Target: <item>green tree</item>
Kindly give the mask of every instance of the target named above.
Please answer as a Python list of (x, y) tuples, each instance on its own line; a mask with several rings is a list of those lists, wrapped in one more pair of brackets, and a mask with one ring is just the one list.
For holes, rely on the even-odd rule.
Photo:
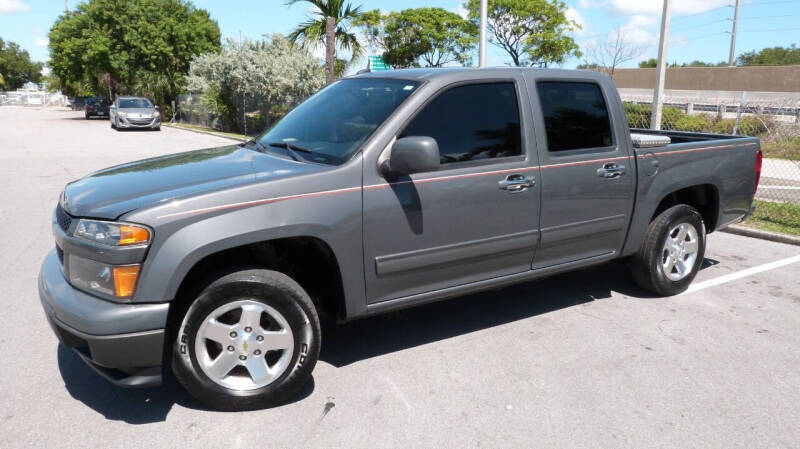
[(220, 48), (220, 33), (217, 25), (205, 10), (194, 7), (192, 3), (184, 0), (142, 0), (122, 2), (115, 0), (91, 0), (78, 4), (75, 10), (60, 16), (50, 31), (50, 68), (64, 86), (71, 89), (89, 82), (98, 91), (101, 87), (111, 98), (115, 94), (147, 94), (162, 106), (176, 97), (183, 87), (192, 57), (205, 52), (216, 51)]
[(351, 61), (362, 54), (362, 48), (355, 34), (350, 31), (351, 22), (359, 17), (361, 6), (354, 6), (344, 0), (289, 0), (287, 4), (291, 5), (301, 2), (311, 3), (316, 9), (313, 13), (316, 17), (310, 17), (307, 21), (302, 23), (293, 31), (289, 35), (289, 39), (293, 42), (299, 42), (305, 46), (325, 43), (325, 75), (326, 83), (330, 83), (335, 79), (336, 71), (336, 46), (352, 53)]
[(647, 60), (638, 62), (638, 67), (640, 68), (656, 68), (657, 66), (657, 59), (655, 58), (650, 58)]
[(736, 60), (736, 65), (740, 66), (763, 65), (796, 65), (800, 64), (800, 50), (794, 43), (789, 47), (781, 47), (765, 48), (757, 52), (753, 51), (740, 54)]
[(430, 67), (439, 67), (455, 62), (464, 65), (471, 65), (471, 54), (477, 42), (477, 27), (457, 14), (441, 8), (425, 7), (382, 14), (378, 10), (364, 12), (355, 24), (362, 28), (369, 44), (384, 49), (383, 58), (388, 65), (400, 68), (425, 66)]
[[(567, 33), (581, 28), (579, 24), (567, 18), (566, 14), (567, 8), (566, 4), (558, 0), (488, 0), (488, 23), (489, 41), (507, 52), (515, 66), (535, 66), (546, 67), (551, 64), (559, 64), (565, 62), (570, 56), (581, 57), (579, 47)], [(469, 12), (469, 17), (477, 27), (480, 19), (480, 0), (468, 0), (464, 5)]]
[(0, 37), (0, 77), (3, 81), (4, 88), (10, 91), (18, 89), (28, 82), (40, 83), (41, 79), (42, 64), (31, 60), (28, 52), (20, 48), (19, 45), (13, 42), (6, 42)]
[(205, 106), (215, 113), (225, 117), (240, 131), (253, 131), (246, 129), (246, 115), (254, 109), (259, 111), (263, 127), (267, 126), (301, 101), (315, 92), (324, 85), (323, 68), (312, 54), (306, 50), (295, 47), (283, 36), (275, 34), (262, 41), (245, 40), (241, 44), (229, 39), (221, 52), (212, 52), (197, 56), (191, 63), (187, 84), (190, 91), (204, 96)]

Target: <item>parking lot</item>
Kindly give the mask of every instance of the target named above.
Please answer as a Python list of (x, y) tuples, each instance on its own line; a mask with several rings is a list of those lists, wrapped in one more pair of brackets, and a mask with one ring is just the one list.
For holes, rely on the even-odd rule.
[(311, 382), (287, 405), (255, 412), (225, 413), (208, 410), (170, 382), (158, 389), (122, 390), (103, 381), (70, 351), (60, 348), (41, 311), (36, 285), (39, 266), (53, 244), (49, 221), (63, 185), (98, 168), (167, 153), (233, 143), (227, 139), (165, 127), (159, 132), (115, 132), (106, 120), (84, 120), (83, 112), (49, 108), (1, 107), (0, 112), (0, 272), (0, 448), (37, 447), (411, 447), (800, 447), (800, 248), (718, 232), (710, 236), (704, 266), (690, 292), (672, 298), (653, 298), (634, 286), (622, 262), (337, 326), (324, 322), (322, 352)]

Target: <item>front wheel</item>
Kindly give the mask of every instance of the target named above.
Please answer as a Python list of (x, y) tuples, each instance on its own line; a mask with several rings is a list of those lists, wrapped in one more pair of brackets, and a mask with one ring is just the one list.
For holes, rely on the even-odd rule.
[(317, 360), (320, 348), (320, 327), (317, 312), (307, 293), (291, 278), (279, 272), (260, 269), (239, 271), (220, 277), (203, 290), (187, 311), (177, 336), (173, 352), (172, 366), (178, 380), (193, 396), (213, 407), (222, 410), (250, 410), (272, 406), (284, 402), (296, 393), (308, 380)]
[(662, 296), (671, 296), (686, 291), (702, 265), (705, 249), (705, 229), (702, 217), (696, 209), (687, 205), (676, 205), (664, 211), (650, 223), (642, 246), (632, 259), (633, 277), (637, 284), (645, 289)]

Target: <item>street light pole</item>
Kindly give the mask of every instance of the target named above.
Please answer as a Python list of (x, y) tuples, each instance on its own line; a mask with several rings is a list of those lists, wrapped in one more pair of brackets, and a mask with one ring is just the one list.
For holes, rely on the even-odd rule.
[(730, 48), (729, 59), (728, 66), (734, 66), (735, 50), (736, 38), (738, 23), (739, 0), (735, 0), (734, 9), (734, 15), (731, 36), (731, 41)]
[(481, 0), (480, 5), (480, 29), (479, 52), (479, 67), (486, 67), (486, 46), (487, 34), (488, 10), (488, 0)]
[(656, 82), (654, 91), (650, 127), (655, 130), (659, 130), (661, 126), (661, 120), (663, 104), (663, 94), (666, 70), (666, 59), (668, 40), (670, 16), (670, 0), (664, 0), (663, 7), (661, 29), (657, 67)]

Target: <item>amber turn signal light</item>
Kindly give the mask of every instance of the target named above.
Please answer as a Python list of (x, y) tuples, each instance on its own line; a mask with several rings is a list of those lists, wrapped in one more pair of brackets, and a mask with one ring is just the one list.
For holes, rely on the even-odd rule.
[(128, 266), (113, 267), (113, 274), (115, 293), (116, 297), (125, 298), (133, 296), (140, 269), (140, 265), (132, 265)]
[(120, 236), (119, 245), (128, 245), (140, 243), (145, 243), (149, 241), (149, 231), (145, 228), (127, 225), (122, 225), (120, 228)]

